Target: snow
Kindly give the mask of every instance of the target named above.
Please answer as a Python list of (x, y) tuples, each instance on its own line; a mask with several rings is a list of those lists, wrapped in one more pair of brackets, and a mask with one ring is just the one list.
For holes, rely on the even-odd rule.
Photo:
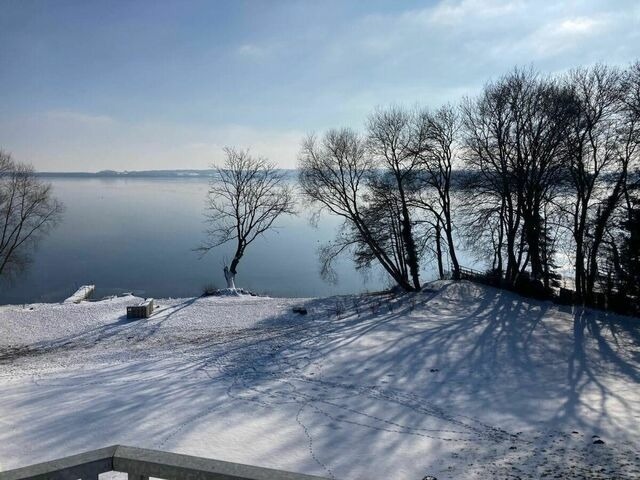
[(64, 303), (78, 303), (88, 298), (92, 294), (95, 289), (95, 285), (84, 285), (79, 288), (74, 294), (66, 299)]
[[(345, 479), (366, 478), (421, 479), (428, 475), (441, 479), (470, 478), (637, 478), (640, 474), (640, 367), (639, 320), (530, 300), (510, 293), (465, 282), (436, 282), (419, 294), (346, 296), (323, 299), (292, 299), (239, 296), (157, 300), (158, 307), (150, 319), (127, 321), (125, 308), (142, 300), (132, 296), (75, 304), (40, 304), (0, 307), (0, 471), (118, 443)], [(307, 308), (307, 316), (291, 312), (296, 306)], [(593, 445), (594, 434), (606, 443)]]

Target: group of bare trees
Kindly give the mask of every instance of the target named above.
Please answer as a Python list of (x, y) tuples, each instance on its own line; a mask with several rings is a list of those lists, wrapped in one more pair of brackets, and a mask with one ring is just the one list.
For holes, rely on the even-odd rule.
[[(633, 202), (638, 185), (638, 161), (640, 157), (640, 62), (625, 71), (599, 66), (589, 69), (575, 70), (567, 80), (576, 100), (577, 110), (568, 139), (568, 154), (567, 169), (569, 173), (568, 201), (569, 227), (575, 243), (575, 278), (576, 290), (583, 299), (592, 296), (600, 275), (614, 275), (623, 280), (626, 275), (616, 253), (625, 244), (624, 221), (633, 222)], [(603, 271), (600, 264), (603, 257), (613, 259), (613, 270)]]
[(30, 255), (38, 240), (60, 221), (63, 205), (52, 196), (50, 185), (42, 182), (36, 177), (34, 171), (31, 167), (13, 160), (10, 155), (0, 151), (0, 280), (10, 278), (22, 270), (30, 262)]
[[(568, 120), (574, 111), (569, 91), (557, 82), (539, 78), (533, 71), (517, 71), (487, 86), (478, 98), (465, 101), (462, 107), (464, 130), (465, 159), (470, 175), (464, 187), (470, 198), (469, 217), (474, 229), (480, 229), (479, 235), (490, 235), (495, 270), (503, 271), (507, 285), (515, 285), (520, 273), (528, 267), (534, 279), (542, 279), (548, 287), (549, 272), (553, 259), (553, 239), (550, 234), (548, 208), (559, 194), (564, 141), (568, 133)], [(486, 225), (493, 225), (489, 232)]]
[(445, 107), (435, 112), (424, 109), (409, 110), (398, 107), (377, 110), (368, 118), (365, 135), (361, 135), (350, 129), (330, 130), (320, 139), (310, 135), (303, 143), (299, 164), (300, 186), (307, 200), (313, 205), (343, 218), (342, 230), (336, 239), (321, 250), (322, 273), (331, 276), (332, 263), (339, 253), (350, 250), (358, 268), (370, 267), (376, 261), (399, 286), (408, 291), (421, 289), (420, 273), (421, 263), (426, 254), (434, 253), (438, 261), (440, 272), (444, 275), (443, 248), (448, 251), (454, 277), (460, 275), (455, 248), (451, 202), (451, 190), (456, 136), (458, 127), (457, 114), (452, 107)]
[(486, 85), (477, 97), (464, 99), (458, 108), (447, 106), (437, 110), (392, 108), (376, 110), (368, 119), (364, 135), (349, 129), (331, 130), (319, 139), (312, 135), (304, 141), (300, 157), (300, 183), (303, 193), (313, 205), (344, 218), (341, 234), (321, 251), (322, 270), (329, 274), (336, 255), (349, 249), (360, 268), (377, 263), (405, 290), (420, 289), (420, 265), (428, 254), (436, 259), (440, 276), (446, 276), (444, 260), (448, 258), (450, 274), (456, 279), (461, 275), (455, 241), (462, 242), (490, 261), (492, 274), (505, 287), (519, 289), (524, 284), (548, 295), (558, 283), (557, 264), (570, 262), (578, 299), (589, 300), (596, 291), (617, 283), (618, 290), (631, 283), (628, 249), (637, 216), (637, 205), (640, 128), (640, 63), (626, 69), (597, 65), (554, 77), (544, 76), (530, 69), (518, 69)]
[[(524, 279), (530, 279), (547, 291), (554, 285), (556, 261), (562, 253), (570, 262), (574, 272), (575, 290), (579, 299), (589, 300), (597, 289), (603, 290), (602, 277), (615, 275), (621, 280), (625, 275), (620, 261), (609, 262), (606, 253), (619, 251), (624, 242), (623, 221), (632, 215), (632, 200), (638, 179), (640, 128), (639, 105), (640, 67), (636, 64), (626, 70), (601, 65), (576, 69), (563, 76), (544, 77), (531, 70), (517, 70), (487, 85), (479, 97), (465, 101), (462, 106), (464, 155), (468, 176), (463, 187), (467, 200), (467, 232), (492, 253), (494, 270), (504, 276), (504, 283), (513, 288)], [(614, 269), (605, 271), (605, 264)]]
[[(378, 110), (369, 117), (365, 136), (348, 129), (329, 130), (320, 140), (312, 135), (304, 140), (300, 156), (299, 181), (303, 195), (313, 206), (344, 218), (341, 231), (335, 240), (320, 250), (321, 272), (325, 278), (334, 278), (333, 262), (341, 252), (350, 251), (358, 267), (363, 268), (379, 264), (399, 286), (408, 291), (421, 289), (420, 272), (421, 262), (427, 252), (435, 252), (443, 275), (443, 249), (449, 253), (455, 277), (459, 270), (455, 252), (451, 200), (451, 179), (455, 154), (454, 143), (458, 123), (456, 111), (449, 106), (436, 112), (391, 108)], [(247, 245), (267, 230), (280, 215), (294, 213), (294, 203), (291, 187), (273, 165), (244, 151), (226, 149), (226, 161), (216, 167), (217, 175), (210, 185), (207, 219), (209, 225), (208, 242), (198, 250), (204, 253), (231, 240), (237, 248), (230, 266), (225, 266), (228, 288), (235, 288), (233, 281), (238, 263)]]
[[(341, 253), (349, 252), (359, 269), (378, 265), (406, 292), (421, 289), (420, 269), (427, 260), (434, 259), (441, 277), (461, 278), (457, 248), (462, 243), (489, 262), (491, 277), (505, 287), (548, 295), (559, 285), (558, 264), (571, 264), (577, 299), (587, 301), (604, 288), (629, 293), (640, 272), (638, 219), (640, 174), (640, 62), (626, 69), (598, 65), (555, 76), (544, 76), (531, 69), (518, 69), (486, 85), (478, 96), (436, 109), (390, 107), (375, 110), (368, 118), (362, 133), (348, 128), (332, 129), (320, 136), (311, 135), (304, 139), (299, 157), (299, 186), (305, 200), (316, 209), (343, 218), (338, 236), (320, 249), (321, 271), (326, 278), (335, 278), (334, 261)], [(212, 243), (203, 247), (203, 251), (235, 238), (238, 247), (229, 271), (232, 279), (246, 246), (270, 226), (279, 215), (293, 212), (293, 195), (280, 173), (263, 160), (253, 158), (246, 152), (227, 150), (227, 162), (218, 172), (222, 182), (212, 187), (210, 213)]]

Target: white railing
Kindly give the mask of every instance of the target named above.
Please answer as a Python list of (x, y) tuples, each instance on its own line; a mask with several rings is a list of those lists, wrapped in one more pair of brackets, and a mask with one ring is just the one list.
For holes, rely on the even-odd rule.
[(100, 474), (113, 471), (128, 473), (128, 480), (147, 480), (151, 477), (170, 480), (322, 480), (322, 477), (313, 476), (192, 456), (119, 445), (112, 446), (26, 467), (0, 472), (0, 480), (97, 480)]

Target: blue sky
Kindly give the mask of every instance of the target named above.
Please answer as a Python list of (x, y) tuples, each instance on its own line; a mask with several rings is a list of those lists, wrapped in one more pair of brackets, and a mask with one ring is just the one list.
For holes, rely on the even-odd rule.
[(561, 72), (575, 66), (602, 62), (624, 65), (640, 57), (640, 3), (634, 0), (588, 1), (466, 0), (416, 2), (382, 1), (107, 1), (54, 1), (0, 0), (0, 148), (41, 170), (76, 171), (182, 168), (203, 168), (220, 159), (223, 145), (246, 146), (285, 167), (293, 167), (302, 136), (345, 124), (359, 129), (370, 110), (379, 105), (395, 104), (436, 106), (477, 92), (485, 82), (518, 65), (531, 65), (547, 73)]

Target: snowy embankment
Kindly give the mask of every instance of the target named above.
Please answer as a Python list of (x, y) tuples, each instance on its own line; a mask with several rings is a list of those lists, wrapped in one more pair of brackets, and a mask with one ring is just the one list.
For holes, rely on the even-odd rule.
[[(141, 299), (128, 297), (75, 305), (36, 304), (26, 307), (0, 306), (0, 471), (115, 443), (159, 449), (338, 478), (438, 479), (473, 478), (638, 478), (640, 474), (640, 321), (528, 300), (506, 292), (467, 283), (436, 282), (426, 292), (396, 296), (376, 295), (307, 300), (246, 297), (165, 299), (150, 320), (126, 321), (125, 308)], [(303, 306), (310, 312), (304, 316), (290, 312), (293, 306)], [(605, 444), (593, 444), (596, 434)]]

